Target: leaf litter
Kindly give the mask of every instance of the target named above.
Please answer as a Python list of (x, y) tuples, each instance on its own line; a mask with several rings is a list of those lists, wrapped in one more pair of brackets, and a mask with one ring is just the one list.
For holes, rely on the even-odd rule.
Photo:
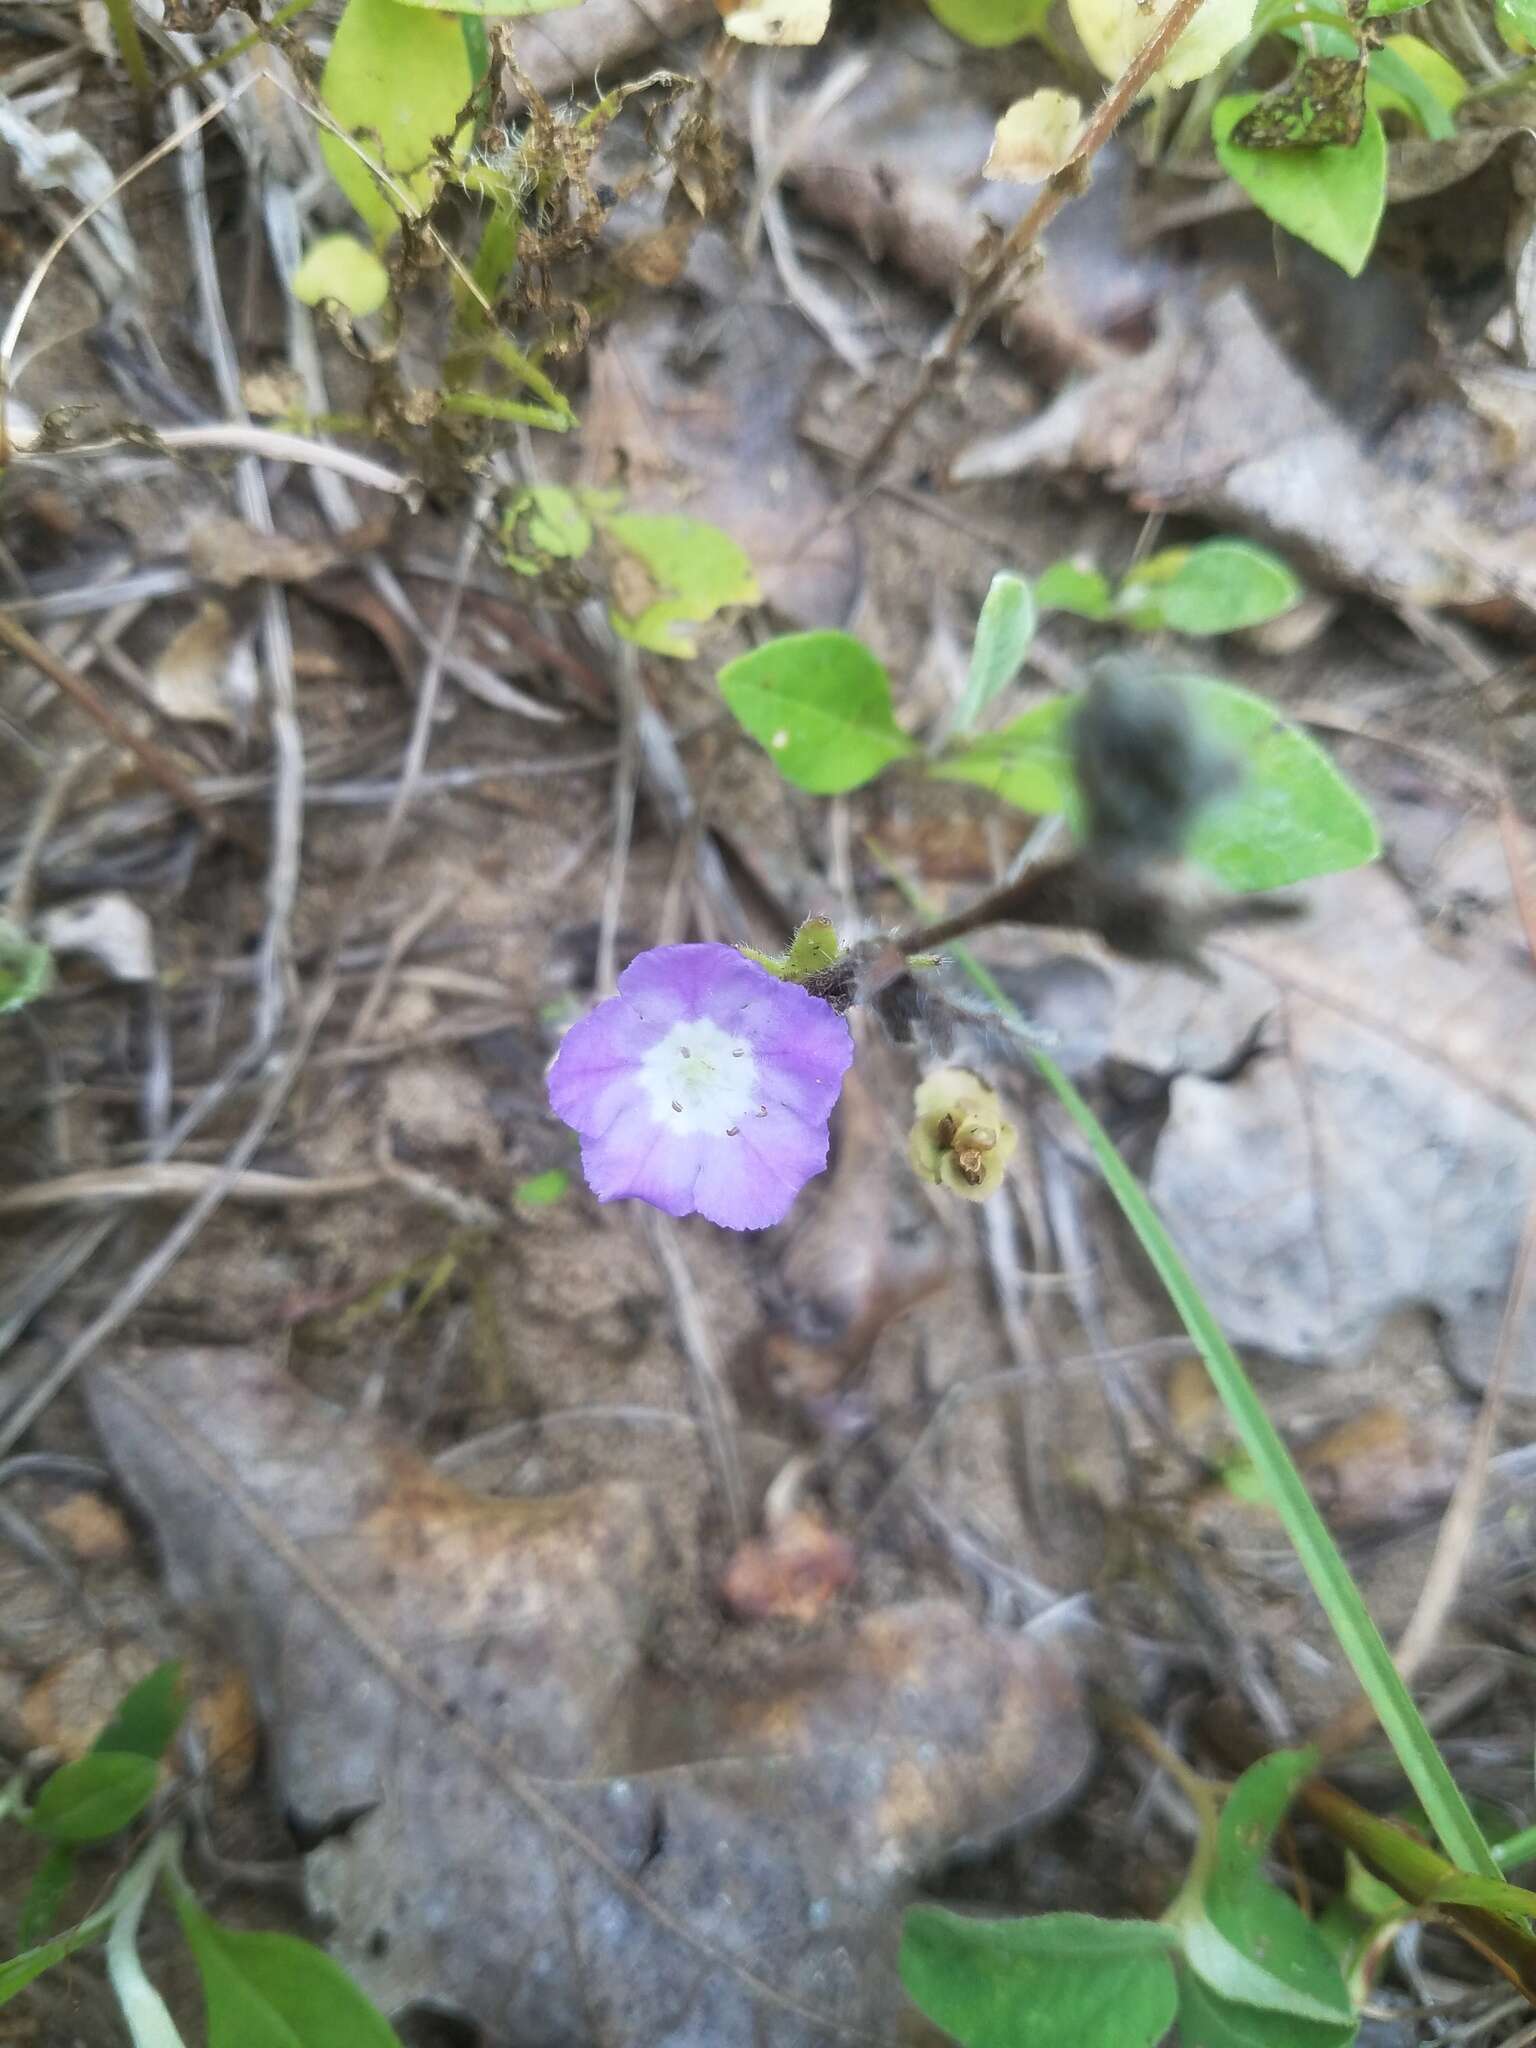
[[(1123, 1504), (1072, 1305), (1103, 1303), (1093, 1347), (1162, 1341), (1106, 1233), (1074, 1237), (1071, 1149), (1027, 1100), (1027, 1140), (1045, 1163), (1004, 1246), (951, 1230), (891, 1168), (900, 1145), (883, 1105), (905, 1070), (845, 1099), (833, 1169), (786, 1234), (736, 1260), (688, 1243), (706, 1314), (743, 1375), (740, 1451), (763, 1531), (730, 1550), (704, 1480), (660, 1517), (646, 1503), (647, 1454), (586, 1460), (559, 1445), (645, 1421), (691, 1443), (677, 1356), (643, 1254), (569, 1192), (421, 1291), (378, 1279), (421, 1260), (421, 1220), (378, 1198), (263, 1220), (224, 1215), (160, 1285), (146, 1339), (219, 1337), (220, 1349), (125, 1364), (92, 1388), (105, 1444), (164, 1547), (175, 1594), (215, 1613), (257, 1683), (269, 1737), (266, 1795), (301, 1824), (312, 1900), (336, 1918), (338, 1952), (385, 2001), (444, 2003), (539, 2042), (813, 2040), (886, 2027), (894, 1911), (917, 1879), (1073, 1795), (1087, 1742), (1070, 1681), (1047, 1685), (1018, 1617), (1093, 1603), (1142, 1655), (1159, 1631), (1240, 1688), (1257, 1642), (1293, 1705), (1330, 1652), (1250, 1512), (1209, 1576), (1225, 1633), (1205, 1635), (1173, 1598), (1139, 1611), (1102, 1573)], [(916, 9), (823, 119), (794, 126), (824, 60), (776, 57), (769, 134), (788, 133), (775, 271), (737, 255), (733, 216), (682, 232), (662, 209), (613, 220), (624, 303), (595, 339), (575, 456), (658, 511), (720, 519), (793, 622), (865, 630), (889, 666), (906, 721), (943, 607), (968, 620), (997, 567), (1031, 572), (1079, 550), (1119, 574), (1137, 538), (1122, 502), (1267, 535), (1330, 587), (1522, 624), (1518, 462), (1501, 507), (1450, 461), (1405, 484), (1413, 446), (1321, 398), (1259, 294), (1194, 305), (1167, 238), (1126, 240), (1130, 154), (1108, 159), (1004, 324), (1027, 371), (975, 350), (964, 388), (937, 401), (936, 467), (1005, 426), (1042, 435), (945, 499), (920, 476), (849, 514), (840, 477), (795, 434), (807, 395), (846, 433), (886, 388), (965, 287), (967, 252), (1027, 199), (974, 185), (1000, 101), (995, 59), (962, 57)], [(1482, 1377), (1511, 1247), (1504, 1184), (1529, 1173), (1528, 982), (1492, 840), (1480, 817), (1411, 889), (1380, 871), (1309, 891), (1308, 923), (1230, 946), (1216, 996), (1071, 953), (1023, 969), (1075, 1072), (1125, 1113), (1183, 1243), (1237, 1334), (1277, 1355), (1266, 1386), (1316, 1453), (1306, 1469), (1353, 1530), (1357, 1504), (1393, 1498), (1393, 1527), (1421, 1530), (1448, 1477), (1415, 1427), (1344, 1431), (1350, 1409), (1406, 1356), (1399, 1325), (1429, 1311), (1459, 1381)], [(378, 1130), (439, 1201), (506, 1208), (506, 1189), (569, 1170), (534, 1106), (554, 1010), (588, 993), (551, 963), (598, 908), (581, 864), (606, 842), (603, 785), (557, 770), (563, 735), (504, 731), (507, 713), (611, 722), (621, 701), (610, 647), (554, 596), (489, 577), (483, 550), (451, 656), (418, 813), (349, 971), (367, 992), (365, 1039), (325, 1044), (270, 1162), (332, 1186), (371, 1163)], [(361, 620), (414, 696), (443, 619), (456, 526), (433, 507), (388, 534), (332, 504), (322, 545), (297, 499), (319, 473), (270, 471), (283, 530), (212, 524), (226, 494), (146, 448), (138, 493), (109, 478), (100, 503), (141, 546), (163, 535), (239, 607), (274, 580), (290, 591), (311, 688), (300, 701), (312, 788), (295, 935), (307, 950), (356, 854), (357, 803), (389, 801), (401, 720)], [(838, 892), (885, 923), (901, 917), (860, 834), (909, 850), (926, 885), (985, 886), (1025, 833), (968, 791), (892, 787), (826, 825), (710, 724), (710, 672), (652, 668), (641, 686), (692, 811), (644, 796), (618, 890), (625, 931), (714, 938), (721, 897), (693, 841), (727, 849), (765, 946)], [(248, 998), (256, 890), (200, 868), (189, 911), (163, 804), (141, 832), (124, 789), (42, 849), (45, 903), (123, 886), (150, 911), (175, 1009), (176, 1090), (206, 1086)], [(706, 20), (711, 5), (587, 4), (518, 29), (518, 56), (545, 90)], [(63, 1055), (88, 1088), (87, 1165), (141, 1142), (120, 992), (79, 987), (70, 994), (107, 1053)], [(380, 1404), (434, 1442), (482, 1427), (520, 1431), (520, 1502), (458, 1493), (366, 1415)], [(1123, 1813), (1085, 1872), (1087, 1801), (1046, 1844), (1001, 1849), (1010, 1909), (1052, 1882), (1122, 1905)], [(1001, 1437), (1021, 1385), (1086, 1539), (1041, 1559)], [(366, 403), (426, 460), (419, 377), (323, 337), (337, 404)], [(228, 1343), (262, 1343), (305, 1294), (380, 1301), (376, 1355), (295, 1314), (297, 1369), (349, 1416)], [(1292, 489), (1234, 429), (1256, 389), (1284, 393)], [(1413, 1418), (1454, 1454), (1463, 1422), (1450, 1381), (1415, 1351)], [(804, 324), (806, 264), (858, 346), (839, 366)], [(1424, 157), (1424, 190), (1515, 150), (1482, 138)], [(45, 1098), (13, 1151), (24, 1184), (53, 1175)], [(714, 1619), (687, 1656), (668, 1635), (679, 1583)], [(459, 917), (431, 948), (406, 935), (445, 878)], [(753, 133), (744, 51), (721, 90), (739, 140)], [(1294, 674), (1231, 647), (1249, 683), (1284, 698)], [(1050, 993), (1077, 969), (1096, 978), (1087, 1024)], [(414, 1872), (434, 1865), (460, 1887), (446, 1925)], [(1349, 661), (1308, 692), (1349, 717)], [(1417, 715), (1413, 681), (1377, 702), (1389, 726)], [(1408, 803), (1390, 811), (1394, 867), (1418, 832)], [(1483, 1566), (1522, 1567), (1507, 1515)], [(260, 729), (244, 798), (271, 798)], [(493, 661), (527, 684), (520, 703), (486, 688)], [(1040, 651), (1069, 669), (1086, 643), (1069, 630)], [(1017, 1295), (1005, 1344), (987, 1279)], [(61, 1625), (17, 1596), (35, 1644)], [(1343, 478), (1374, 516), (1345, 531)], [(1137, 1425), (1136, 1458), (1163, 1478), (1159, 1448)], [(1189, 1517), (1219, 1521), (1207, 1476)], [(1437, 736), (1471, 747), (1465, 708)], [(1056, 394), (1068, 367), (1105, 381)], [(290, 380), (318, 416), (327, 391)]]
[(213, 1611), (238, 1642), (268, 1726), (274, 1792), (314, 1847), (305, 1866), (312, 1904), (334, 1923), (337, 1955), (388, 2010), (423, 2000), (466, 2012), (498, 2043), (729, 2044), (878, 2038), (892, 2011), (895, 1913), (918, 1871), (964, 1840), (1037, 1817), (1072, 1795), (1091, 1745), (1072, 1677), (1028, 1638), (986, 1631), (954, 1602), (871, 1610), (818, 1653), (789, 1650), (740, 1688), (648, 1670), (645, 1638), (667, 1576), (675, 1571), (642, 1488), (619, 1482), (522, 1500), (478, 1497), (372, 1429), (316, 1400), (261, 1355), (215, 1350), (174, 1353), (94, 1377), (88, 1398), (119, 1475), (153, 1526), (175, 1598)]

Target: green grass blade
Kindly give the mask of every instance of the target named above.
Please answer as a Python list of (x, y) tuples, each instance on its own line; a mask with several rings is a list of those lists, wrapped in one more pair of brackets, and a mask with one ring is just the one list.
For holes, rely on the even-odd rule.
[[(1498, 1878), (1499, 1867), (1403, 1681), (1351, 1575), (1259, 1397), (1145, 1193), (1083, 1097), (1056, 1063), (1026, 1036), (1025, 1044), (1041, 1075), (1086, 1138), (1111, 1191), (1146, 1252), (1198, 1351), (1319, 1601), (1447, 1855), (1465, 1872)], [(950, 953), (1016, 1028), (1026, 1023), (986, 969), (962, 947), (951, 946)]]

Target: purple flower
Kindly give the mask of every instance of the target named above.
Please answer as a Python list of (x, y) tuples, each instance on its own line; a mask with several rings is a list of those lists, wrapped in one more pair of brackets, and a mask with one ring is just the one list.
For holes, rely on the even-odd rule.
[(685, 944), (655, 949), (636, 958), (619, 977), (618, 992), (569, 1029), (549, 1074), (549, 1099), (556, 1114), (581, 1134), (584, 1177), (600, 1201), (636, 1197), (676, 1217), (696, 1212), (729, 1229), (758, 1229), (782, 1221), (802, 1186), (827, 1165), (829, 1117), (854, 1051), (844, 1020), (798, 985), (777, 979), (724, 944)]

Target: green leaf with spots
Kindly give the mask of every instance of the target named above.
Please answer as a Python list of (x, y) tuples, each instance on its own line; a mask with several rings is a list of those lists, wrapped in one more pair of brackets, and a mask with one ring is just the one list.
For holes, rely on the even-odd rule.
[(1226, 96), (1213, 109), (1212, 130), (1218, 161), (1272, 221), (1333, 260), (1350, 276), (1358, 276), (1369, 259), (1384, 208), (1386, 188), (1386, 143), (1379, 116), (1367, 109), (1358, 141), (1352, 146), (1328, 146), (1312, 149), (1245, 149), (1232, 140), (1233, 130), (1259, 102), (1259, 95)]
[(1176, 1940), (1170, 1928), (1144, 1922), (1101, 1920), (1084, 1914), (1062, 1913), (1012, 1920), (980, 1920), (934, 1907), (918, 1907), (905, 1916), (899, 1962), (902, 1983), (915, 2004), (965, 2048), (1151, 2048), (1162, 2041), (1174, 2018), (1178, 1993), (1171, 1959)]
[(676, 658), (689, 658), (697, 653), (696, 638), (688, 628), (708, 621), (725, 607), (758, 604), (762, 596), (749, 560), (736, 542), (711, 524), (681, 516), (626, 513), (602, 517), (600, 526), (619, 551), (610, 580), (611, 622), (619, 635), (650, 651)]
[(836, 794), (862, 786), (894, 762), (917, 751), (895, 723), (888, 672), (871, 651), (853, 636), (835, 630), (781, 637), (726, 665), (718, 674), (722, 695), (740, 723), (768, 752), (786, 781), (813, 794)]

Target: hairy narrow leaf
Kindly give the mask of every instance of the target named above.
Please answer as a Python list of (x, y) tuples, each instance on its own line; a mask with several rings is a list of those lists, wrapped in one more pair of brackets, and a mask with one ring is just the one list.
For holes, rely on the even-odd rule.
[(1036, 610), (1029, 584), (1016, 574), (1001, 572), (994, 576), (979, 614), (966, 685), (958, 717), (958, 728), (963, 731), (973, 726), (985, 706), (1015, 679), (1026, 657), (1036, 629)]
[(1260, 95), (1244, 94), (1220, 99), (1212, 113), (1212, 131), (1219, 163), (1271, 220), (1333, 260), (1351, 276), (1359, 275), (1370, 255), (1385, 204), (1387, 145), (1378, 114), (1368, 109), (1357, 143), (1288, 150), (1243, 148), (1231, 140), (1232, 130), (1259, 101)]
[(1145, 1922), (1100, 1920), (1087, 1915), (1064, 1913), (1014, 1920), (977, 1920), (935, 1907), (918, 1907), (905, 1916), (899, 1966), (903, 1984), (915, 2004), (966, 2048), (1155, 2048), (1172, 2024), (1177, 2000), (1171, 1929)]
[(718, 678), (723, 697), (741, 724), (767, 750), (785, 780), (813, 794), (834, 794), (857, 788), (916, 749), (895, 723), (888, 672), (872, 652), (853, 636), (834, 630), (781, 637), (724, 666)]

